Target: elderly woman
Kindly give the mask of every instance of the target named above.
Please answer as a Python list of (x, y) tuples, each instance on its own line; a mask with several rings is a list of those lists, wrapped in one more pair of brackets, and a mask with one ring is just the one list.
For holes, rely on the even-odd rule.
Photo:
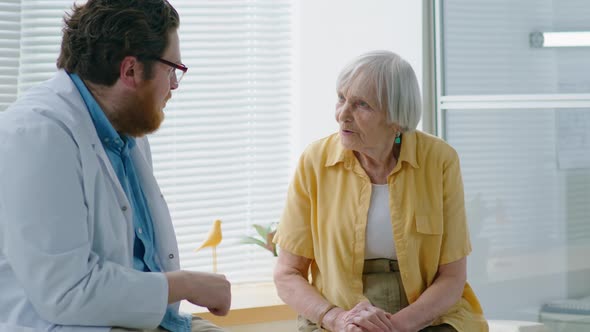
[(415, 74), (410, 65), (396, 54), (386, 51), (376, 51), (360, 56), (342, 70), (337, 82), (337, 97), (335, 117), (339, 125), (339, 132), (311, 144), (302, 155), (289, 190), (285, 209), (275, 240), (281, 249), (274, 277), (279, 296), (300, 314), (298, 321), (299, 331), (461, 331), (476, 332), (489, 330), (476, 296), (466, 281), (466, 257), (471, 250), (464, 205), (463, 188), (458, 156), (455, 150), (440, 139), (415, 130), (421, 116), (420, 92)]

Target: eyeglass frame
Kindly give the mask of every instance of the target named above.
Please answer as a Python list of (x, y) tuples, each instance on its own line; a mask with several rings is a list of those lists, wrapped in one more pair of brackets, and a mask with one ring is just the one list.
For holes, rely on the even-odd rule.
[[(188, 70), (188, 67), (183, 64), (179, 64), (160, 58), (154, 58), (158, 61), (169, 66), (182, 71), (183, 73), (180, 77), (174, 77), (176, 78), (176, 83), (179, 84), (181, 80), (184, 76)], [(173, 71), (175, 74), (176, 75), (175, 71)]]

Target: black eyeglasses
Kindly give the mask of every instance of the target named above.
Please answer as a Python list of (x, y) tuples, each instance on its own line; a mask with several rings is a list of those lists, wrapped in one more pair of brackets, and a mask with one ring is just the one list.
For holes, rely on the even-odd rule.
[(188, 70), (188, 66), (187, 68), (184, 64), (177, 64), (166, 60), (161, 58), (156, 58), (158, 61), (169, 66), (173, 67), (174, 69), (171, 73), (171, 75), (174, 75), (177, 85), (181, 80), (185, 74)]

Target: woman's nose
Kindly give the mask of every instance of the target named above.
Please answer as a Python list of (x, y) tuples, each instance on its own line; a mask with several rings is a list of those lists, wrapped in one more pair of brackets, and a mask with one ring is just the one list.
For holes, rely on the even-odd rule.
[(342, 122), (348, 122), (350, 121), (352, 117), (351, 106), (348, 102), (345, 102), (345, 103), (341, 105), (338, 111), (338, 120)]

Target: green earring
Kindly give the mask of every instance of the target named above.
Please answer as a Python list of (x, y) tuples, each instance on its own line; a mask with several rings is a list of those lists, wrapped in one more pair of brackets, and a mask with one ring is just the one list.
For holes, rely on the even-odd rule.
[(400, 144), (401, 142), (401, 133), (398, 132), (396, 135), (396, 137), (394, 143), (396, 144)]

